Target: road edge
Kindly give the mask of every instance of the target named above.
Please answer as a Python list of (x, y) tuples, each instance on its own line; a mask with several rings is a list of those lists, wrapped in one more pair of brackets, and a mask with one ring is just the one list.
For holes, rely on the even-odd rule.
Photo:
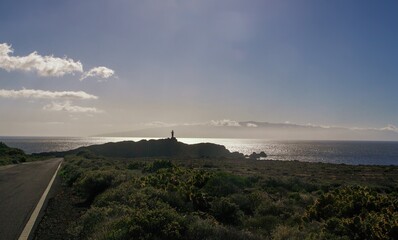
[(61, 160), (53, 176), (44, 192), (30, 217), (21, 234), (18, 239), (19, 240), (28, 240), (33, 228), (40, 213), (48, 195), (59, 170), (63, 161), (64, 160)]

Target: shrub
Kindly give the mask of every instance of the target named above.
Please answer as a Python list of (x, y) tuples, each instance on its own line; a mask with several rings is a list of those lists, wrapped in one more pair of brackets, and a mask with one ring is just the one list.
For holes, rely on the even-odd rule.
[(71, 186), (72, 186), (75, 182), (81, 175), (81, 168), (75, 165), (70, 163), (65, 163), (67, 164), (64, 164), (60, 172), (60, 174), (63, 179), (65, 184), (70, 187)]
[(241, 210), (246, 214), (248, 215), (252, 215), (257, 208), (262, 202), (262, 201), (266, 200), (265, 196), (262, 194), (258, 192), (252, 192), (254, 193), (246, 194), (237, 194), (231, 195), (231, 199), (234, 203), (238, 205)]
[(157, 208), (155, 209), (142, 209), (139, 211), (135, 211), (127, 218), (125, 218), (115, 224), (113, 228), (118, 231), (118, 239), (176, 239), (174, 240), (183, 239), (185, 232), (187, 227), (183, 217), (178, 214), (174, 209), (170, 208)]
[(160, 195), (160, 197), (164, 202), (169, 204), (170, 206), (179, 210), (188, 210), (186, 202), (185, 203), (184, 198), (181, 193), (174, 191), (162, 191)]
[(239, 208), (239, 206), (234, 203), (228, 198), (223, 197), (213, 201), (211, 205), (211, 209), (210, 209), (213, 216), (219, 221), (223, 223), (228, 224), (236, 225), (240, 223), (241, 223), (241, 219), (243, 215)]
[(132, 214), (132, 210), (124, 205), (114, 204), (110, 207), (98, 207), (94, 206), (89, 209), (75, 224), (75, 226), (70, 229), (69, 233), (76, 237), (76, 239), (119, 239), (111, 237), (113, 230), (119, 230), (114, 228), (114, 223), (119, 222), (123, 219)]
[(323, 231), (340, 236), (347, 236), (351, 239), (394, 239), (398, 238), (398, 199), (385, 194), (375, 192), (365, 187), (344, 187), (324, 194), (310, 207), (306, 214), (308, 220), (314, 220), (321, 221), (325, 223)]
[(257, 215), (253, 215), (255, 216), (249, 218), (246, 220), (244, 225), (249, 229), (258, 231), (263, 233), (267, 235), (270, 235), (277, 225), (279, 225), (281, 221), (280, 220), (277, 216), (269, 215), (265, 216)]
[(305, 182), (304, 182), (298, 178), (279, 179), (273, 178), (268, 178), (268, 179), (264, 181), (262, 185), (263, 189), (269, 192), (275, 193), (276, 192), (311, 192), (315, 191), (319, 189), (316, 185)]
[(81, 150), (83, 151), (79, 151), (76, 155), (77, 156), (83, 157), (87, 159), (99, 159), (99, 158), (96, 154), (89, 150)]
[(280, 225), (276, 227), (272, 232), (271, 238), (274, 240), (298, 240), (305, 239), (305, 233), (297, 227), (293, 227), (282, 225)]
[(204, 239), (211, 240), (252, 240), (263, 239), (258, 236), (256, 236), (249, 232), (243, 231), (239, 231), (238, 229), (232, 228), (225, 226), (219, 224), (213, 220), (207, 219), (201, 220), (203, 219), (198, 219), (190, 224), (188, 228), (186, 239), (195, 240), (200, 240)]
[(149, 164), (144, 168), (144, 172), (147, 172), (152, 173), (158, 171), (160, 169), (168, 168), (172, 168), (175, 166), (170, 162), (172, 161), (166, 160), (157, 160)]
[(237, 193), (242, 191), (244, 187), (246, 187), (250, 186), (250, 182), (245, 178), (240, 176), (234, 175), (228, 173), (222, 172), (220, 172), (211, 177), (206, 183), (206, 184), (203, 189), (205, 191), (210, 195), (213, 196), (226, 196), (232, 194)]
[(91, 202), (96, 196), (104, 191), (111, 186), (117, 174), (111, 171), (103, 171), (99, 170), (97, 171), (93, 171), (85, 172), (81, 178), (75, 184), (75, 186), (80, 193), (86, 198), (88, 202)]
[(20, 156), (18, 160), (18, 161), (22, 163), (27, 161), (27, 158), (24, 156)]
[(132, 162), (134, 163), (129, 163), (127, 166), (128, 169), (133, 170), (142, 169), (145, 165), (145, 163), (139, 162)]

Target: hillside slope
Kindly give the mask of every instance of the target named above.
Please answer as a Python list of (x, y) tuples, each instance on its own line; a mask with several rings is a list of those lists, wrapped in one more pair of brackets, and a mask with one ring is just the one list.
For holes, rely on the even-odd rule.
[(2, 165), (15, 164), (26, 161), (26, 154), (22, 150), (15, 148), (8, 147), (7, 145), (1, 142), (0, 143), (0, 166)]
[(202, 143), (189, 145), (178, 141), (174, 138), (167, 138), (169, 139), (149, 140), (142, 140), (137, 142), (131, 141), (126, 141), (114, 143), (107, 143), (99, 145), (94, 145), (85, 147), (81, 147), (73, 150), (62, 152), (56, 152), (42, 153), (38, 155), (48, 155), (63, 156), (71, 154), (76, 154), (88, 152), (107, 157), (123, 157), (127, 158), (146, 157), (180, 157), (203, 158), (218, 158), (222, 157), (227, 158), (237, 158), (244, 157), (244, 155), (236, 152), (232, 153), (224, 147), (225, 146), (209, 143)]

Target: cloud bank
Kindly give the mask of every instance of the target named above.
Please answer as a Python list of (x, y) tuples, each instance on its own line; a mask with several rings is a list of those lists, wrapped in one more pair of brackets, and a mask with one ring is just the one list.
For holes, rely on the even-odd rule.
[(169, 127), (176, 126), (179, 124), (171, 123), (167, 123), (160, 121), (155, 121), (151, 122), (145, 123), (143, 125), (146, 127), (152, 128), (165, 127)]
[(45, 56), (39, 55), (36, 51), (26, 56), (10, 56), (14, 51), (8, 43), (0, 44), (0, 67), (8, 71), (13, 71), (17, 70), (30, 72), (31, 71), (35, 71), (39, 76), (52, 77), (60, 77), (66, 74), (72, 74), (77, 72), (79, 73), (83, 72), (83, 66), (80, 61), (75, 61), (69, 58), (60, 58), (52, 56)]
[(106, 67), (100, 66), (101, 67), (97, 67), (93, 68), (87, 72), (83, 73), (83, 74), (80, 79), (81, 81), (89, 77), (99, 77), (105, 79), (106, 79), (114, 75), (114, 71), (113, 70)]
[(104, 111), (98, 109), (94, 107), (85, 107), (73, 105), (72, 104), (70, 101), (66, 101), (62, 103), (53, 102), (50, 104), (44, 106), (43, 109), (43, 110), (50, 111), (61, 111), (73, 113), (101, 113)]
[(9, 72), (11, 71), (15, 71), (36, 72), (39, 76), (48, 77), (61, 77), (68, 74), (73, 74), (77, 73), (82, 74), (80, 81), (88, 77), (97, 77), (106, 79), (114, 75), (115, 72), (111, 69), (103, 66), (95, 67), (88, 71), (84, 72), (82, 63), (73, 59), (65, 57), (63, 58), (55, 57), (52, 55), (47, 56), (43, 56), (39, 54), (35, 51), (26, 56), (11, 56), (14, 52), (10, 44), (5, 43), (0, 43), (0, 68), (5, 70)]
[(235, 127), (239, 127), (241, 126), (239, 122), (227, 119), (222, 119), (224, 120), (211, 120), (209, 124), (213, 126), (222, 126)]
[(307, 124), (300, 124), (287, 122), (281, 123), (256, 122), (239, 122), (234, 120), (226, 119), (221, 120), (212, 120), (207, 122), (193, 123), (184, 123), (180, 124), (176, 123), (168, 123), (156, 121), (156, 122), (145, 123), (144, 126), (152, 128), (172, 127), (185, 126), (204, 126), (227, 127), (255, 128), (270, 127), (282, 127), (305, 128), (323, 129), (327, 130), (332, 129), (338, 130), (367, 131), (387, 131), (394, 132), (398, 133), (398, 127), (392, 124), (388, 124), (387, 126), (378, 128), (370, 128), (348, 127), (337, 126), (323, 125), (318, 125), (309, 123)]
[(76, 99), (85, 100), (98, 99), (98, 97), (94, 95), (89, 94), (83, 91), (49, 91), (30, 89), (14, 90), (10, 90), (0, 89), (0, 97), (7, 98), (22, 98), (45, 99)]

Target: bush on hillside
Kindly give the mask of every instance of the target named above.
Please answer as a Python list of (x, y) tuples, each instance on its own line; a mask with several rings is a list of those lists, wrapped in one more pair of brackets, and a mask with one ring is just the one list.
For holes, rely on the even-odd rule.
[(98, 195), (103, 192), (112, 185), (116, 177), (116, 173), (112, 171), (94, 170), (95, 171), (86, 172), (83, 174), (81, 178), (80, 177), (76, 183), (75, 181), (75, 185), (78, 190), (82, 195), (82, 196), (86, 198), (88, 202), (91, 202)]
[(366, 187), (344, 187), (324, 194), (311, 206), (307, 212), (307, 220), (313, 220), (320, 221), (325, 223), (323, 231), (334, 234), (338, 236), (347, 236), (351, 239), (398, 239), (398, 199), (382, 193), (378, 193)]
[(170, 162), (172, 161), (166, 160), (158, 160), (149, 164), (144, 168), (144, 172), (152, 173), (157, 171), (161, 169), (170, 168), (174, 167), (174, 165)]

